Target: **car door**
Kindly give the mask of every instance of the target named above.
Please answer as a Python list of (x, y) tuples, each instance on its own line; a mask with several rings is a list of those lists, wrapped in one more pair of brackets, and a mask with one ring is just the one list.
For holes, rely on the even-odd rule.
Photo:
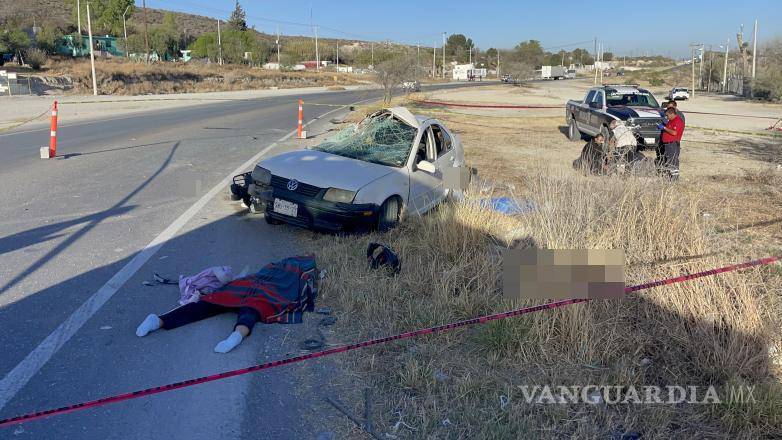
[(602, 124), (602, 110), (605, 105), (604, 91), (598, 90), (595, 94), (592, 102), (596, 104), (599, 108), (591, 108), (589, 120), (589, 127), (594, 131), (599, 131), (599, 128)]
[(595, 92), (594, 90), (590, 90), (587, 94), (582, 105), (578, 109), (577, 117), (576, 118), (578, 123), (582, 126), (587, 126), (589, 122), (589, 115), (591, 114), (591, 110), (588, 104), (593, 100)]
[[(442, 168), (438, 167), (437, 155), (435, 141), (433, 131), (431, 125), (423, 129), (418, 145), (412, 153), (412, 163), (410, 177), (410, 193), (408, 203), (408, 211), (412, 213), (423, 214), (429, 210), (438, 203), (443, 198), (444, 192), (442, 177)], [(432, 173), (418, 168), (417, 164), (424, 159), (433, 164), (436, 172)]]

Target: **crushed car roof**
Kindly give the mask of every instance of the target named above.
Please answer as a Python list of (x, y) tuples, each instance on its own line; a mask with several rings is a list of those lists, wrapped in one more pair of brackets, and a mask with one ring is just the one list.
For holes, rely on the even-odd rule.
[(384, 110), (390, 112), (393, 116), (414, 128), (418, 129), (424, 121), (428, 119), (424, 117), (415, 115), (410, 112), (407, 108), (403, 107), (391, 107)]

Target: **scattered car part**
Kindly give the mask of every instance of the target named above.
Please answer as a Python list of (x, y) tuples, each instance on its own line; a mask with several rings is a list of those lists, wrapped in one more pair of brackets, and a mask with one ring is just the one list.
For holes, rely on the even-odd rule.
[(377, 269), (383, 266), (387, 266), (391, 268), (392, 272), (395, 274), (399, 273), (401, 269), (401, 264), (398, 257), (388, 246), (374, 242), (369, 244), (366, 252), (366, 256), (369, 264), (372, 269)]

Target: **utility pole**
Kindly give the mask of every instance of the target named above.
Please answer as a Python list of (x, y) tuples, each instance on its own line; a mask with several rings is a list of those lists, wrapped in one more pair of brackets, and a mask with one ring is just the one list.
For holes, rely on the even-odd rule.
[(280, 57), (280, 34), (279, 27), (277, 27), (276, 47), (277, 47), (277, 59), (278, 69), (281, 70)]
[(710, 58), (710, 62), (708, 72), (707, 83), (706, 81), (707, 92), (710, 92), (710, 87), (711, 83), (713, 66), (714, 52), (711, 45), (710, 44), (709, 52)]
[(500, 78), (500, 52), (498, 48), (497, 51), (497, 78)]
[(81, 18), (80, 11), (81, 13), (80, 6), (80, 0), (76, 0), (77, 6), (77, 23), (79, 38), (79, 45), (81, 45), (81, 37), (82, 33), (81, 26)]
[(699, 54), (698, 59), (700, 64), (699, 67), (699, 80), (698, 82), (700, 90), (703, 90), (703, 78), (702, 71), (703, 73), (704, 51), (704, 46), (702, 43), (699, 49)]
[(126, 58), (128, 58), (129, 57), (129, 53), (127, 39), (126, 21), (125, 17), (130, 7), (130, 5), (128, 5), (123, 13), (123, 28), (124, 36), (125, 50)]
[(723, 93), (727, 92), (727, 70), (729, 54), (729, 46), (730, 38), (728, 38), (726, 44), (726, 49), (724, 66), (723, 81)]
[(318, 26), (315, 26), (315, 45), (316, 65), (316, 71), (319, 71), (320, 65), (319, 51), (318, 38)]
[(757, 47), (757, 38), (758, 22), (757, 18), (755, 21), (753, 35), (753, 40), (752, 63), (752, 78), (755, 79), (756, 75), (756, 69)]
[(93, 38), (91, 28), (90, 9), (90, 5), (91, 4), (87, 3), (87, 10), (86, 8), (87, 16), (88, 32), (89, 38), (91, 67), (92, 77), (93, 95), (98, 96), (97, 87), (95, 67), (94, 52)]
[(442, 37), (443, 35), (443, 44), (442, 48), (443, 54), (442, 73), (442, 78), (445, 79), (445, 67), (446, 63), (445, 58), (446, 38), (446, 32), (443, 32)]
[(219, 65), (223, 65), (222, 47), (221, 42), (221, 34), (220, 21), (218, 18), (217, 22), (218, 42), (218, 63)]
[(336, 58), (337, 72), (339, 68), (339, 43), (337, 40), (336, 47)]
[(417, 43), (417, 53), (416, 72), (416, 76), (415, 74), (416, 80), (419, 78), (420, 58), (420, 43)]
[(433, 80), (436, 76), (436, 42), (437, 44), (436, 40), (435, 43), (433, 45), (433, 55), (432, 74), (432, 75)]
[(597, 44), (597, 39), (595, 36), (594, 43), (594, 55), (595, 53), (593, 65), (595, 71), (594, 84), (596, 85), (597, 83), (598, 71), (597, 72), (598, 66), (598, 57), (599, 59)]
[(148, 30), (147, 11), (145, 3), (145, 0), (142, 0), (143, 15), (144, 23), (144, 28), (145, 48), (146, 52), (145, 53), (145, 62), (149, 64), (149, 47)]

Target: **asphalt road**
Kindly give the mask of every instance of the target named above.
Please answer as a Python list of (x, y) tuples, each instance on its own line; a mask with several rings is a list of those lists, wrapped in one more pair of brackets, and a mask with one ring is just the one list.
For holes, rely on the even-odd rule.
[[(192, 274), (215, 264), (254, 271), (267, 263), (296, 253), (297, 230), (287, 227), (272, 227), (227, 199), (223, 179), (260, 153), (269, 155), (298, 147), (294, 140), (278, 142), (294, 129), (297, 111), (295, 96), (281, 96), (252, 100), (223, 102), (72, 124), (65, 123), (58, 131), (58, 159), (39, 160), (37, 148), (48, 143), (48, 127), (0, 135), (0, 323), (0, 418), (140, 389), (299, 354), (298, 344), (315, 332), (314, 318), (299, 326), (259, 325), (237, 350), (225, 355), (213, 353), (213, 346), (231, 332), (234, 316), (224, 315), (178, 329), (136, 338), (134, 329), (148, 313), (162, 313), (174, 307), (179, 294), (175, 286), (144, 286), (154, 271), (170, 276)], [(299, 367), (281, 368), (0, 429), (0, 438), (68, 438), (91, 439), (179, 438), (195, 439), (234, 438), (312, 438), (327, 434), (346, 419), (321, 402), (337, 378), (328, 358)], [(380, 92), (363, 90), (308, 95), (308, 103), (342, 105), (378, 97)], [(329, 119), (347, 112), (336, 107), (312, 105), (304, 111), (312, 133), (325, 129)]]

